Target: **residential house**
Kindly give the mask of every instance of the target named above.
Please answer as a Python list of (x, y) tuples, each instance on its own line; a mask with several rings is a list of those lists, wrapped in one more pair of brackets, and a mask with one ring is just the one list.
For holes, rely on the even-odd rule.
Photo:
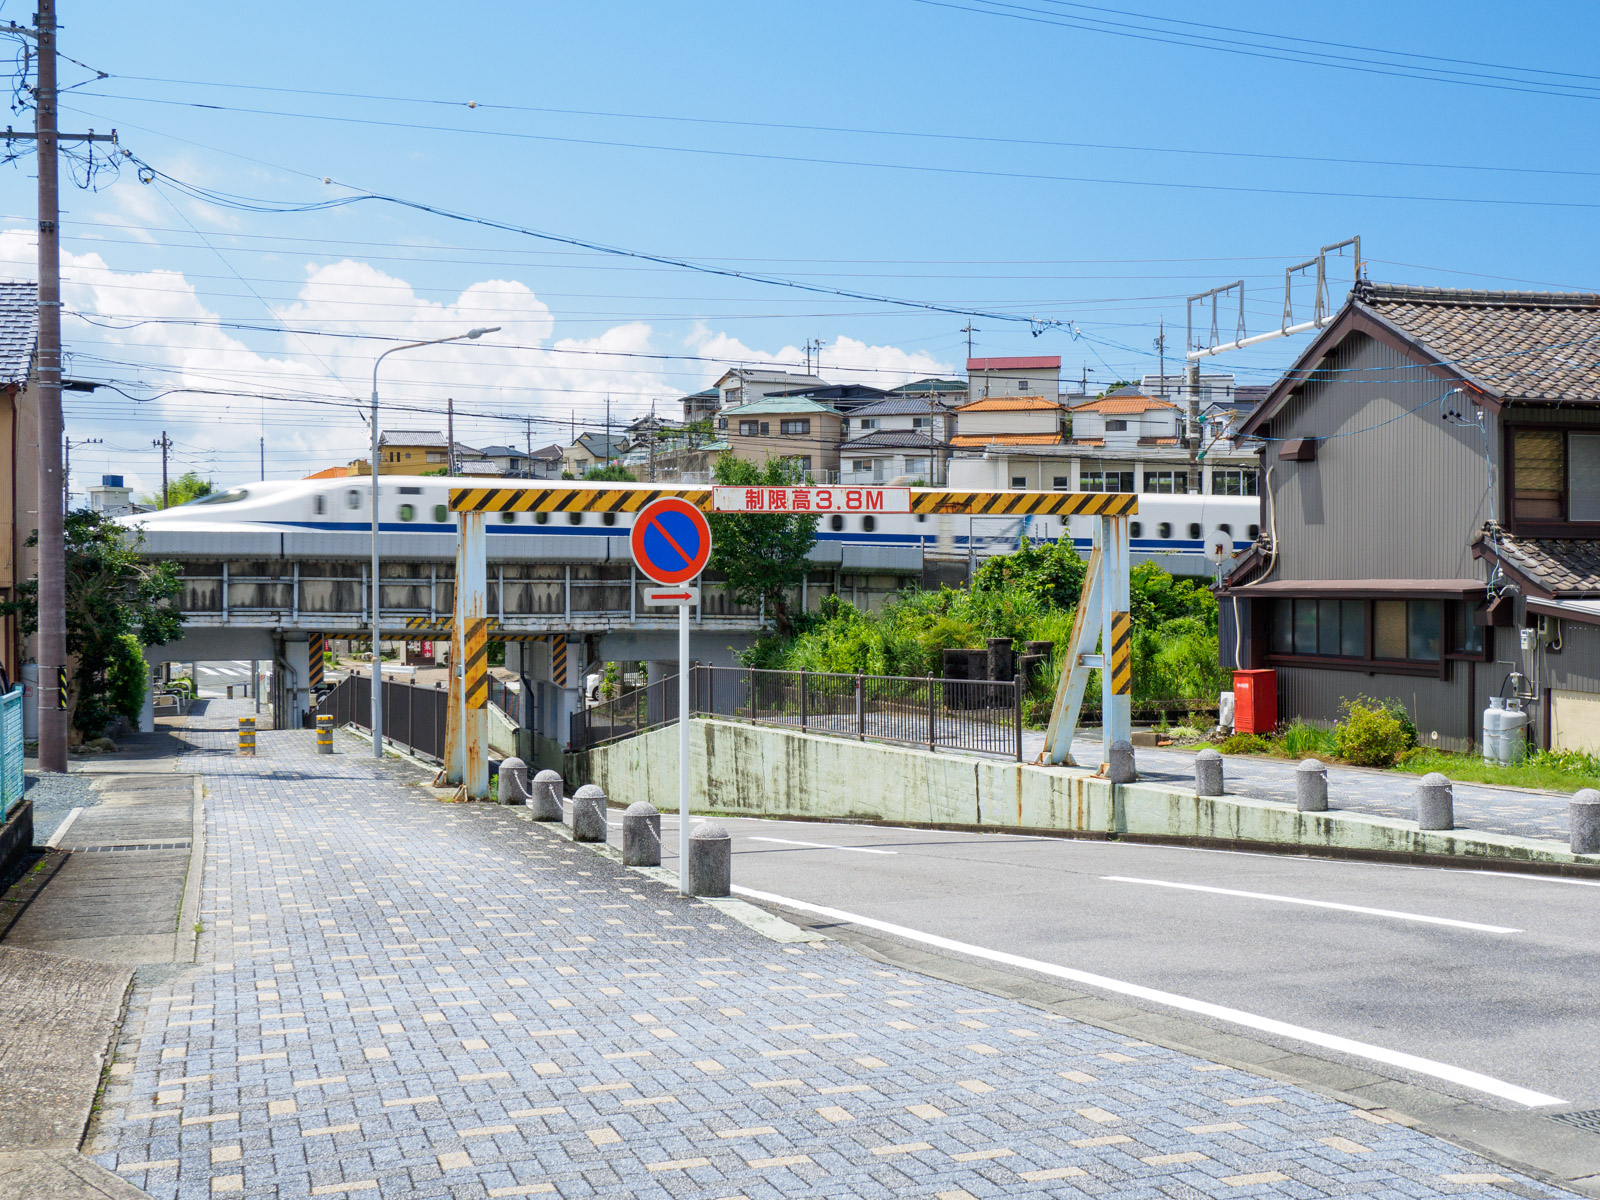
[(775, 396), (724, 409), (717, 418), (718, 432), (726, 439), (735, 457), (761, 464), (775, 457), (792, 460), (819, 482), (832, 482), (839, 472), (842, 414), (828, 405), (807, 398)]
[(840, 447), (840, 483), (879, 484), (898, 479), (922, 480), (931, 485), (945, 480), (956, 419), (951, 409), (965, 399), (965, 387), (954, 398), (931, 391), (923, 395), (894, 396), (856, 409), (842, 419), (844, 441)]
[(562, 448), (562, 469), (581, 479), (587, 471), (622, 459), (628, 450), (628, 440), (624, 437), (612, 434), (587, 432), (580, 435), (570, 446)]
[(118, 517), (132, 514), (141, 509), (132, 499), (132, 489), (125, 485), (123, 475), (102, 475), (100, 484), (91, 486), (87, 489), (89, 510), (110, 517)]
[(1524, 696), (1538, 745), (1600, 750), (1600, 431), (1600, 365), (1572, 349), (1600, 341), (1600, 294), (1476, 291), (1391, 286), (1360, 281), (1343, 307), (1269, 392), (1243, 430), (1265, 440), (1261, 527), (1271, 533), (1237, 561), (1221, 592), (1223, 662), (1276, 670), (1280, 719), (1336, 720), (1343, 700), (1363, 695), (1398, 702), (1410, 712), (1425, 744), (1467, 750), (1477, 739), (1490, 697)]
[[(516, 478), (527, 477), (529, 457), (525, 450), (507, 444), (485, 446), (479, 452), (479, 465), (474, 465), (474, 474), (492, 474), (500, 476)], [(484, 462), (493, 469), (486, 471), (483, 467)]]
[(764, 399), (776, 393), (807, 388), (829, 386), (819, 376), (774, 369), (736, 368), (724, 373), (712, 387), (718, 392), (718, 411), (742, 404)]
[(960, 488), (1011, 488), (1055, 487), (1066, 491), (1070, 486), (1070, 474), (1051, 474), (1040, 466), (1039, 450), (1065, 445), (1066, 412), (1063, 405), (1051, 396), (1033, 395), (984, 398), (967, 402), (955, 409), (956, 431), (949, 441), (953, 454), (948, 471), (950, 486)]
[(1054, 400), (1059, 391), (1061, 361), (1059, 356), (1028, 356), (1020, 357), (967, 358), (968, 399), (974, 401), (992, 397), (1043, 396)]
[(687, 425), (714, 418), (721, 405), (722, 393), (717, 387), (710, 387), (694, 394), (686, 395), (680, 399), (683, 423)]
[(562, 468), (563, 448), (555, 443), (533, 451), (529, 459), (529, 468), (528, 477), (534, 479), (552, 479), (559, 478)]
[[(396, 430), (379, 433), (379, 474), (404, 475), (418, 475), (443, 472), (448, 469), (447, 439), (443, 433), (419, 430)], [(458, 442), (454, 445), (457, 469), (465, 462), (483, 460), (482, 452)], [(348, 468), (351, 475), (371, 475), (370, 463), (363, 459), (351, 461)]]
[(769, 397), (804, 398), (826, 404), (843, 414), (848, 414), (864, 406), (886, 399), (891, 394), (883, 389), (863, 384), (825, 384), (825, 385), (783, 390), (769, 393)]
[[(0, 491), (0, 600), (15, 600), (17, 587), (37, 575), (37, 554), (25, 544), (37, 527), (38, 499), (38, 420), (36, 403), (30, 391), (37, 340), (38, 291), (34, 283), (0, 283), (0, 458), (8, 472), (9, 484)], [(0, 618), (0, 662), (12, 683), (20, 681), (25, 650), (14, 615)]]

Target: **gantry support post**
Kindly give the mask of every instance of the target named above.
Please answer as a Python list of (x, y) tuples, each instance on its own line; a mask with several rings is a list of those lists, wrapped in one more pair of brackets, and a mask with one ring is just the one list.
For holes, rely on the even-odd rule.
[[(1110, 763), (1110, 745), (1131, 735), (1131, 640), (1128, 520), (1127, 516), (1098, 516), (1094, 544), (1068, 644), (1041, 760), (1048, 764), (1077, 765), (1070, 752), (1090, 671), (1097, 668), (1101, 671), (1102, 765)], [(1098, 641), (1102, 652), (1094, 653)]]
[(458, 512), (459, 527), (454, 616), (452, 628), (450, 686), (444, 783), (463, 785), (467, 799), (488, 799), (487, 722), (488, 690), (488, 635), (490, 622), (486, 612), (487, 587), (485, 518), (482, 512)]

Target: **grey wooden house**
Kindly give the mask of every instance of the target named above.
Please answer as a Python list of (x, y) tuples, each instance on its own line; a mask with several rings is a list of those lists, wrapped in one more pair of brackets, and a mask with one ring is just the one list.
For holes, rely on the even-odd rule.
[(1345, 306), (1270, 391), (1242, 431), (1263, 439), (1261, 540), (1233, 564), (1221, 590), (1223, 663), (1276, 670), (1280, 720), (1333, 721), (1345, 697), (1397, 698), (1412, 712), (1424, 741), (1460, 751), (1477, 742), (1488, 698), (1523, 691), (1540, 745), (1600, 749), (1600, 369), (1600, 295), (1452, 290), (1361, 283)]

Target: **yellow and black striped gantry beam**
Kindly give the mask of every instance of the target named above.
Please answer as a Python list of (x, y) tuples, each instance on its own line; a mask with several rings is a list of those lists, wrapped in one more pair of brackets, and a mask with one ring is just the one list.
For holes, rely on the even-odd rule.
[[(459, 512), (636, 512), (658, 498), (678, 496), (706, 512), (712, 512), (712, 487), (615, 486), (603, 484), (535, 485), (456, 488), (450, 492), (450, 509)], [(990, 515), (1130, 516), (1138, 513), (1137, 493), (1098, 493), (1018, 490), (982, 491), (910, 488), (912, 513), (925, 514)]]

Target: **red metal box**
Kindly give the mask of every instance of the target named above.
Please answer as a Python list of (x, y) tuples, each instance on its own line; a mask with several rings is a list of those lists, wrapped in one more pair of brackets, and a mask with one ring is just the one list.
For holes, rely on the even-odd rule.
[(1275, 729), (1278, 722), (1278, 703), (1275, 671), (1270, 669), (1255, 669), (1234, 671), (1235, 719), (1235, 731), (1240, 733), (1269, 734)]

